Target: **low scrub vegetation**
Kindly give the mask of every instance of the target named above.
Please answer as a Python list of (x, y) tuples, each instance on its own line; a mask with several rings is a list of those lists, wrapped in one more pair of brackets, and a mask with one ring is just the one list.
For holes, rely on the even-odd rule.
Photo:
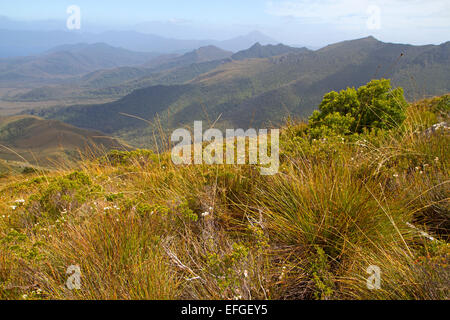
[[(319, 111), (307, 123), (288, 120), (281, 134), (281, 165), (279, 175), (262, 177), (257, 166), (215, 165), (174, 166), (168, 153), (155, 154), (149, 151), (113, 152), (100, 159), (82, 162), (77, 170), (18, 175), (1, 181), (0, 221), (0, 299), (448, 299), (450, 286), (449, 215), (449, 139), (447, 123), (450, 106), (450, 96), (438, 97), (407, 105), (400, 89), (391, 89), (388, 81), (380, 80), (360, 88), (326, 95)], [(67, 267), (78, 265), (81, 272), (80, 288), (71, 290), (67, 288)], [(378, 266), (381, 271), (381, 287), (376, 290), (367, 289), (368, 266)]]

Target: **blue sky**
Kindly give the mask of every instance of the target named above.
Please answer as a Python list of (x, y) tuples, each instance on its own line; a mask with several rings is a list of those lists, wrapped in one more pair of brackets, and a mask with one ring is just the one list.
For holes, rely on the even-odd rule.
[(319, 45), (352, 38), (373, 35), (384, 41), (419, 44), (444, 42), (450, 40), (450, 1), (446, 0), (270, 0), (165, 0), (161, 1), (149, 0), (70, 0), (16, 0), (10, 1), (0, 0), (0, 15), (17, 20), (64, 20), (68, 17), (66, 10), (69, 5), (76, 5), (80, 7), (82, 15), (82, 24), (87, 32), (95, 26), (102, 26), (106, 29), (130, 29), (173, 37), (194, 39), (207, 38), (223, 39), (258, 30), (282, 42), (293, 44)]
[(223, 22), (261, 21), (266, 16), (265, 11), (264, 1), (256, 0), (228, 0), (224, 1), (204, 0), (128, 0), (124, 1), (112, 0), (74, 0), (70, 1), (60, 0), (16, 0), (12, 1), (2, 1), (0, 8), (1, 15), (23, 19), (60, 19), (65, 17), (65, 9), (70, 5), (77, 5), (82, 9), (86, 19), (93, 20), (99, 20), (103, 23), (113, 23), (113, 19), (130, 23), (151, 20), (164, 20), (181, 19), (201, 21), (206, 20), (217, 20)]

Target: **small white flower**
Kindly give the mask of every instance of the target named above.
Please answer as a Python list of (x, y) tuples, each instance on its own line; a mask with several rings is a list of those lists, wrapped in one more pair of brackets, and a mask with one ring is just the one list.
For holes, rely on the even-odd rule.
[(103, 207), (105, 208), (102, 210), (107, 211), (111, 210), (111, 207)]
[(29, 297), (27, 296), (29, 295), (26, 294), (22, 295), (23, 300), (24, 299), (27, 299)]
[(392, 175), (394, 176), (392, 177), (398, 178), (399, 176), (400, 175), (396, 173)]
[(246, 270), (244, 270), (244, 274), (243, 272), (245, 278), (248, 278), (248, 271)]
[(21, 204), (25, 203), (25, 200), (23, 199), (19, 199), (14, 201), (16, 202), (14, 203)]
[(63, 209), (60, 213), (62, 214), (66, 214), (67, 213), (67, 209)]
[(208, 212), (204, 212), (203, 214), (202, 212), (202, 217), (205, 217), (211, 214)]
[(14, 210), (18, 207), (14, 205), (13, 205), (9, 207), (13, 210)]

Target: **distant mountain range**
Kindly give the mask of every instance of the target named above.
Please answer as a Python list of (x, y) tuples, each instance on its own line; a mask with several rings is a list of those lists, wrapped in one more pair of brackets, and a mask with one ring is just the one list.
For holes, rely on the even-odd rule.
[(12, 82), (34, 81), (42, 81), (48, 79), (75, 76), (101, 69), (112, 68), (123, 66), (127, 66), (140, 65), (159, 55), (152, 53), (141, 53), (113, 47), (102, 43), (96, 44), (80, 44), (59, 46), (48, 51), (45, 54), (32, 57), (25, 57), (0, 59), (0, 82), (7, 82), (9, 86)]
[(248, 48), (256, 42), (263, 44), (275, 44), (278, 42), (259, 32), (255, 31), (243, 36), (238, 37), (223, 41), (211, 40), (184, 40), (167, 38), (152, 34), (141, 33), (133, 31), (110, 31), (99, 33), (87, 33), (68, 31), (44, 31), (10, 30), (0, 28), (0, 57), (28, 56), (41, 54), (55, 47), (69, 44), (88, 43), (86, 44), (101, 43), (105, 43), (111, 46), (124, 48), (128, 50), (141, 52), (172, 53), (182, 54), (196, 49), (200, 47), (213, 45), (225, 50), (234, 52)]
[[(119, 92), (124, 92), (145, 86), (147, 82), (153, 80), (160, 84), (163, 77), (168, 77), (166, 83), (173, 83), (175, 74), (181, 82), (186, 81), (186, 77), (191, 78), (216, 66), (219, 61), (232, 57), (233, 53), (214, 46), (208, 46), (200, 48), (182, 55), (173, 54), (169, 55), (158, 55), (150, 53), (139, 53), (99, 43), (100, 44), (88, 44), (66, 45), (54, 48), (42, 55), (32, 57), (0, 59), (0, 87), (10, 88), (14, 86), (33, 89), (10, 97), (2, 97), (14, 101), (44, 101), (50, 99), (57, 99), (72, 94), (79, 97), (80, 95), (77, 85), (89, 91), (119, 85), (123, 87)], [(132, 84), (125, 86), (125, 81), (142, 79), (142, 84)], [(216, 62), (210, 64), (211, 60)], [(186, 71), (186, 75), (181, 74)]]
[[(219, 119), (217, 126), (238, 127), (259, 127), (278, 123), (287, 115), (306, 117), (315, 109), (326, 92), (343, 89), (349, 86), (359, 86), (375, 78), (391, 78), (394, 85), (404, 87), (406, 96), (411, 99), (450, 92), (450, 42), (437, 46), (418, 46), (384, 43), (371, 37), (338, 43), (316, 51), (282, 46), (265, 46), (258, 44), (224, 59), (195, 63), (195, 59), (187, 59), (187, 64), (180, 64), (137, 79), (128, 80), (112, 88), (122, 89), (127, 87), (131, 93), (115, 102), (93, 105), (84, 105), (38, 110), (32, 113), (51, 119), (59, 119), (75, 126), (97, 130), (122, 137), (137, 146), (147, 146), (153, 131), (147, 123), (130, 116), (136, 116), (153, 122), (156, 118), (168, 129), (192, 124), (194, 120), (212, 121)], [(209, 47), (208, 52), (225, 53)], [(182, 61), (187, 58), (175, 57), (173, 61)], [(103, 87), (104, 92), (109, 87)]]

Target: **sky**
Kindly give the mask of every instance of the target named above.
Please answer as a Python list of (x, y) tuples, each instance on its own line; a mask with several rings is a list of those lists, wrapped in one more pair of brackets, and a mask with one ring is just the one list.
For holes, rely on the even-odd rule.
[(71, 5), (77, 5), (81, 11), (81, 31), (130, 30), (152, 33), (174, 38), (193, 39), (210, 39), (223, 40), (257, 30), (281, 42), (288, 44), (318, 46), (339, 41), (372, 35), (380, 40), (388, 42), (419, 44), (438, 44), (450, 40), (450, 0), (283, 0), (162, 0), (128, 0), (124, 1), (112, 0), (16, 0), (12, 1), (0, 0), (0, 16), (19, 21), (40, 21), (49, 20), (60, 21), (61, 28), (65, 28), (65, 21), (68, 17), (67, 8)]

